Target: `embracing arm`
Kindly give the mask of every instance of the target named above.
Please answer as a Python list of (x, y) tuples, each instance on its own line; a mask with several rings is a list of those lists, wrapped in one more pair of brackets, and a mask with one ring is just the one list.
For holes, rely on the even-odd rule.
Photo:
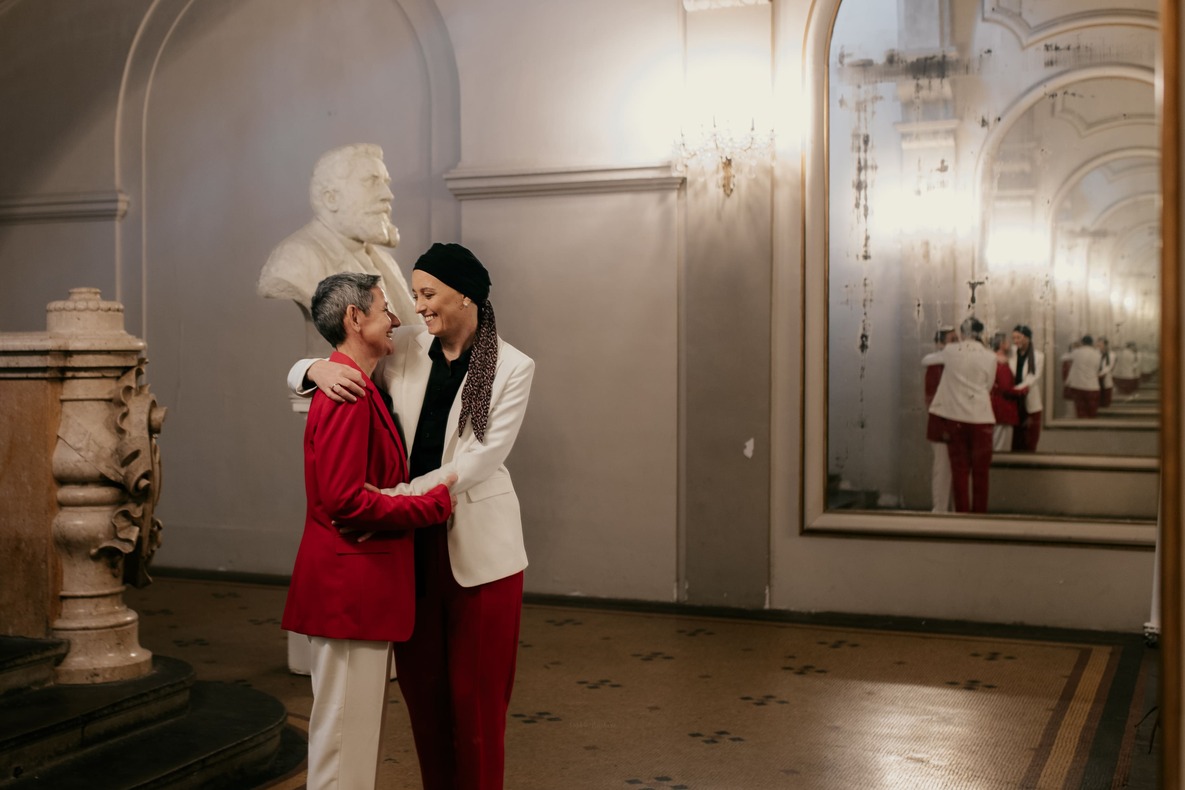
[(444, 481), (417, 496), (384, 496), (366, 487), (368, 446), (373, 430), (371, 423), (372, 411), (369, 401), (365, 399), (356, 403), (342, 404), (325, 403), (326, 408), (310, 418), (318, 420), (313, 435), (311, 452), (315, 453), (314, 474), (317, 495), (324, 510), (339, 528), (360, 529), (370, 531), (411, 528), (441, 523), (447, 520), (452, 510), (450, 493)]
[(512, 370), (506, 382), (491, 404), (484, 443), (473, 440), (448, 463), (411, 481), (410, 488), (398, 487), (388, 492), (409, 491), (422, 492), (442, 482), (451, 474), (457, 475), (457, 483), (451, 488), (454, 494), (463, 492), (490, 477), (504, 462), (512, 449), (525, 414), (534, 372), (534, 361), (523, 356), (523, 361)]
[(1043, 355), (1039, 352), (1035, 352), (1032, 358), (1033, 368), (1030, 372), (1027, 361), (1026, 363), (1024, 375), (1021, 382), (1016, 385), (1017, 389), (1026, 391), (1039, 382), (1043, 372)]
[(364, 395), (365, 390), (361, 373), (354, 368), (324, 359), (301, 359), (289, 371), (287, 381), (289, 389), (295, 394), (302, 397), (310, 397), (318, 388), (331, 400), (337, 403), (353, 402)]

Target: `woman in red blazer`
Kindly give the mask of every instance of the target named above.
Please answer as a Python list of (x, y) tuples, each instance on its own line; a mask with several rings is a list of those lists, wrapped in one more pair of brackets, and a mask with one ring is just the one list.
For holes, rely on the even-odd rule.
[[(472, 252), (460, 245), (436, 243), (416, 261), (412, 275), (413, 296), (425, 326), (400, 328), (394, 335), (396, 351), (379, 365), (374, 375), (380, 387), (389, 393), (409, 445), (412, 483), (382, 490), (391, 495), (422, 492), (455, 473), (457, 501), (451, 522), (416, 532), (418, 598), (415, 634), (394, 648), (400, 685), (411, 722), (424, 790), (500, 790), (504, 787), (505, 727), (516, 667), (526, 554), (518, 498), (504, 463), (515, 442), (526, 411), (535, 362), (498, 336), (488, 271)], [(295, 392), (306, 392), (306, 374), (331, 401), (366, 396), (369, 386), (350, 367), (306, 359), (291, 368), (289, 382)]]
[(393, 351), (391, 335), (398, 323), (375, 276), (345, 272), (322, 280), (312, 298), (312, 316), (319, 331), (336, 349), (331, 358), (362, 373), (366, 395), (351, 403), (336, 403), (321, 393), (313, 397), (304, 434), (304, 458), (307, 512), (282, 621), (282, 628), (310, 636), (313, 704), (310, 720), (308, 787), (375, 787), (392, 643), (408, 639), (414, 626), (415, 600), (413, 539), (408, 529), (446, 522), (453, 509), (447, 481), (422, 495), (390, 497), (369, 491), (366, 483), (385, 488), (408, 481), (406, 453), (389, 412), (370, 378), (379, 359)]

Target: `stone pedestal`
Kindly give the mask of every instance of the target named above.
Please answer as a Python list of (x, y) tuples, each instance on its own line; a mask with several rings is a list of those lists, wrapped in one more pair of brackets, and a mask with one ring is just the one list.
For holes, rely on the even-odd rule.
[(98, 289), (72, 289), (69, 299), (48, 305), (46, 333), (0, 333), (0, 394), (6, 406), (0, 425), (0, 462), (4, 473), (0, 493), (11, 506), (0, 512), (0, 549), (10, 561), (0, 603), (0, 632), (13, 636), (54, 637), (70, 641), (70, 650), (55, 672), (57, 683), (97, 683), (141, 677), (151, 670), (151, 653), (138, 644), (138, 616), (121, 600), (125, 583), (148, 584), (147, 566), (159, 543), (160, 525), (154, 514), (159, 482), (159, 452), (155, 441), (165, 414), (140, 379), (143, 374), (145, 343), (124, 331), (122, 304), (102, 300)]

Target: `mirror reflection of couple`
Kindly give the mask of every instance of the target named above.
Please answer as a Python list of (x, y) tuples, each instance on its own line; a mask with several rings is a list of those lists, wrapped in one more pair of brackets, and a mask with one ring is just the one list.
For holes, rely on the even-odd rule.
[(1069, 402), (1071, 409), (1069, 414), (1077, 418), (1097, 418), (1100, 408), (1111, 406), (1115, 381), (1114, 372), (1117, 359), (1111, 354), (1109, 340), (1103, 336), (1097, 339), (1086, 333), (1078, 340), (1071, 343), (1069, 351), (1061, 356), (1063, 389), (1063, 399)]
[(1043, 405), (1039, 386), (1044, 364), (1044, 354), (1033, 346), (1031, 328), (1018, 324), (1011, 333), (998, 332), (985, 342), (983, 323), (972, 315), (957, 328), (940, 327), (935, 336), (935, 350), (923, 358), (925, 400), (928, 408), (927, 437), (933, 452), (931, 487), (933, 512), (964, 512), (987, 512), (990, 469), (993, 451), (1035, 452), (1040, 436)]
[(524, 417), (534, 370), (534, 361), (498, 337), (486, 267), (460, 244), (435, 244), (415, 262), (410, 290), (390, 255), (375, 245), (394, 246), (398, 236), (390, 222), (390, 180), (378, 146), (354, 145), (328, 151), (315, 166), (310, 195), (316, 217), (276, 247), (260, 275), (260, 295), (296, 300), (334, 350), (328, 360), (303, 359), (290, 370), (289, 387), (299, 395), (312, 394), (304, 440), (307, 512), (282, 621), (283, 629), (309, 637), (313, 700), (309, 724), (308, 788), (372, 788), (376, 786), (392, 653), (410, 720), (424, 789), (502, 788), (506, 716), (514, 678), (526, 558), (517, 498), (505, 462)]

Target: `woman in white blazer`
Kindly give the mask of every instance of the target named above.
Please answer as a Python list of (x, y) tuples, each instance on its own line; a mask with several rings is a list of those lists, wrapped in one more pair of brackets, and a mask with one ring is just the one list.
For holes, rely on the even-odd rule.
[(1110, 407), (1113, 400), (1114, 382), (1113, 370), (1115, 366), (1116, 358), (1111, 352), (1108, 338), (1102, 336), (1095, 342), (1101, 354), (1101, 361), (1099, 370), (1100, 396), (1100, 408)]
[[(396, 646), (397, 673), (411, 720), (425, 790), (503, 787), (505, 722), (515, 671), (526, 555), (517, 496), (505, 464), (525, 414), (534, 368), (533, 360), (497, 336), (487, 271), (470, 251), (458, 244), (436, 244), (415, 263), (411, 292), (425, 325), (400, 327), (394, 335), (395, 349), (372, 377), (391, 398), (393, 411), (408, 446), (412, 480), (382, 493), (396, 494), (427, 490), (454, 473), (457, 502), (450, 524), (416, 530), (416, 621), (412, 638)], [(332, 398), (350, 399), (356, 387), (354, 371), (323, 361), (305, 360), (293, 367), (288, 381), (295, 391), (303, 388), (306, 377)]]
[(1041, 434), (1043, 406), (1041, 388), (1043, 372), (1044, 353), (1033, 346), (1031, 327), (1021, 324), (1014, 327), (1012, 335), (1012, 346), (1009, 353), (1009, 365), (1014, 377), (1015, 389), (1025, 391), (1025, 395), (1019, 402), (1020, 410), (1019, 423), (1013, 432), (1013, 452), (1035, 452)]

